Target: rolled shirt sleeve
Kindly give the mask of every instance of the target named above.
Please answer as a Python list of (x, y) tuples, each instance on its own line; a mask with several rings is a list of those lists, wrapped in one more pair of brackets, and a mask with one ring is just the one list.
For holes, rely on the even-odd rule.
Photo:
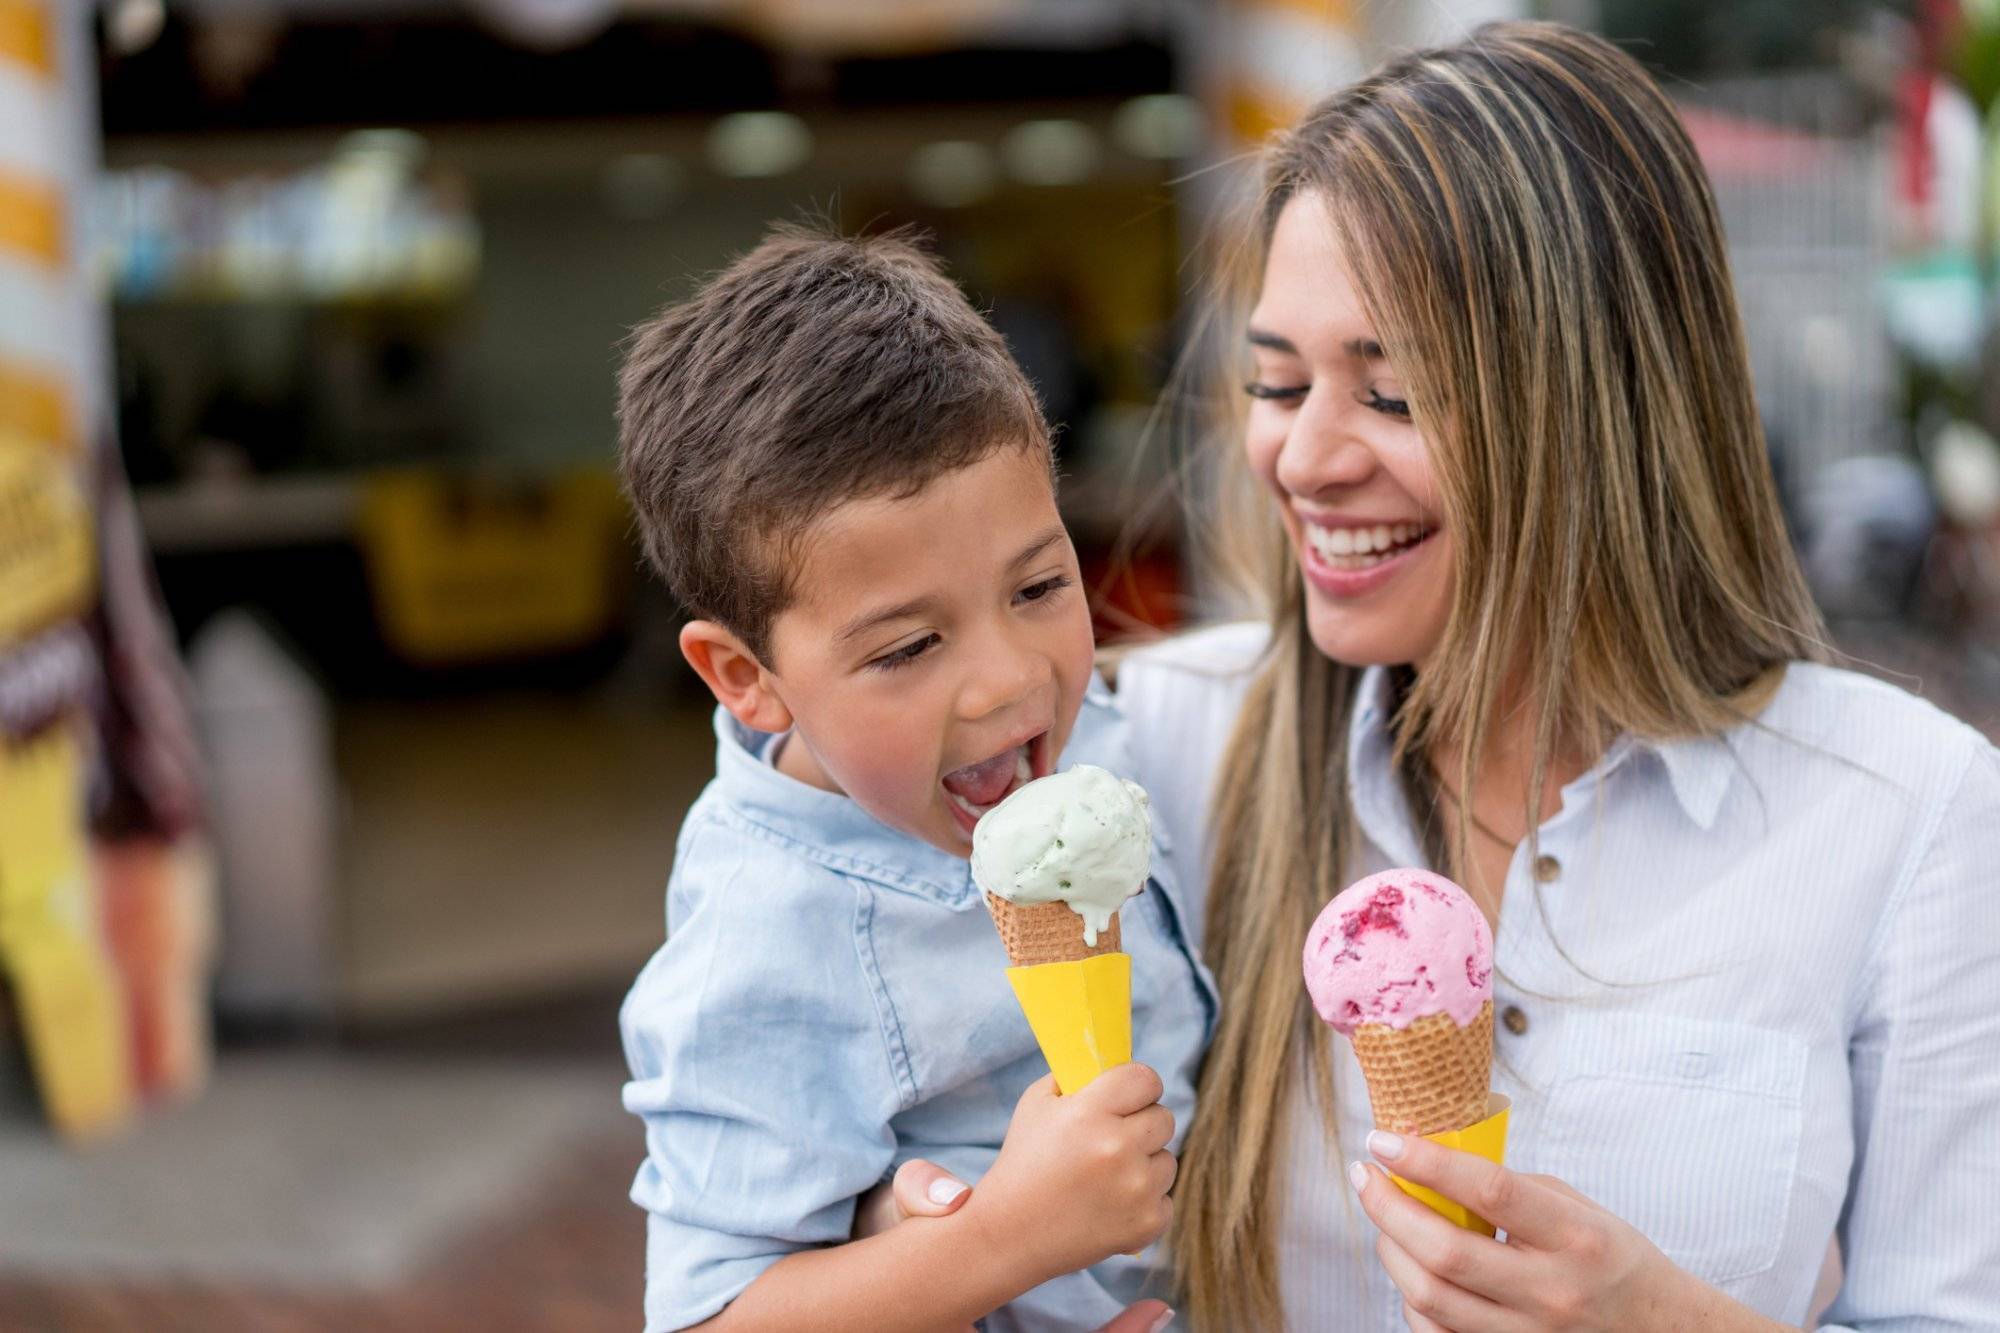
[(1844, 1284), (1820, 1327), (1877, 1333), (2000, 1328), (2000, 1229), (1993, 1220), (2000, 1194), (2000, 927), (1996, 927), (1993, 893), (2000, 870), (2000, 753), (1975, 739), (1954, 793), (1916, 846), (1910, 873), (1886, 907), (1867, 988), (1850, 1043), (1856, 1153), (1840, 1237), (1845, 1266)]
[(867, 900), (837, 874), (787, 858), (739, 855), (705, 859), (695, 845), (685, 846), (671, 901), (674, 918), (668, 941), (643, 971), (621, 1010), (621, 1030), (632, 1077), (624, 1089), (624, 1106), (644, 1120), (647, 1152), (631, 1195), (649, 1213), (645, 1307), (647, 1332), (684, 1328), (715, 1315), (774, 1262), (800, 1249), (847, 1239), (857, 1196), (879, 1182), (891, 1167), (896, 1145), (889, 1121), (906, 1102), (877, 1003), (882, 998), (861, 965), (856, 943), (866, 924)]

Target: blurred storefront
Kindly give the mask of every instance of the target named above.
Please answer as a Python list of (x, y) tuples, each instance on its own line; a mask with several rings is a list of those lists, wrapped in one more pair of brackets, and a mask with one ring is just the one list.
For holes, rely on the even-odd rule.
[(226, 1021), (250, 1027), (385, 1023), (623, 981), (656, 943), (676, 817), (709, 766), (703, 711), (672, 645), (677, 613), (642, 575), (612, 479), (612, 375), (624, 331), (782, 219), (817, 215), (844, 229), (921, 225), (1028, 365), (1058, 426), (1074, 521), (1112, 625), (1169, 622), (1180, 590), (1171, 535), (1111, 570), (1125, 514), (1113, 498), (1174, 355), (1187, 205), (1173, 184), (1219, 142), (1192, 81), (1214, 16), (1204, 6), (1109, 3), (384, 4), (110, 6), (101, 68), (106, 158), (90, 252), (110, 301), (122, 443), (174, 620), (189, 653), (211, 758), (225, 901), (219, 1001)]
[[(611, 479), (613, 367), (626, 330), (783, 218), (819, 217), (842, 229), (919, 225), (1018, 352), (1057, 426), (1067, 507), (1107, 633), (1174, 624), (1188, 601), (1170, 503), (1132, 509), (1139, 451), (1204, 279), (1187, 252), (1233, 159), (1391, 42), (1422, 36), (1394, 6), (1372, 28), (1358, 6), (1300, 0), (871, 0), (867, 3), (330, 0), (107, 5), (100, 67), (107, 170), (96, 192), (91, 256), (110, 305), (122, 446), (176, 625), (189, 652), (212, 759), (225, 902), (219, 999), (225, 1019), (253, 1027), (385, 1022), (625, 979), (654, 945), (675, 817), (709, 765), (702, 705), (673, 647), (677, 613), (642, 575)], [(1511, 8), (1459, 5), (1471, 22)]]

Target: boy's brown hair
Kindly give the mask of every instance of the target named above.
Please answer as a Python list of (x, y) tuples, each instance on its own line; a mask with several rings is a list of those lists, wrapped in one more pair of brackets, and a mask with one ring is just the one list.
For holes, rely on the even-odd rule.
[(795, 594), (793, 556), (815, 520), (841, 503), (862, 498), (913, 495), (944, 473), (979, 462), (1001, 446), (1051, 448), (1036, 394), (997, 333), (907, 232), (848, 239), (800, 226), (782, 225), (687, 300), (664, 308), (634, 332), (619, 381), (620, 460), (648, 559), (691, 613), (725, 626), (769, 666), (769, 627)]

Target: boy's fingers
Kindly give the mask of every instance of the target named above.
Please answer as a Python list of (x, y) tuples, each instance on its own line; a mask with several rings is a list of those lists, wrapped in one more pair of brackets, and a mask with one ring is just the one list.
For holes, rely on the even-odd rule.
[(1177, 1176), (1178, 1167), (1177, 1160), (1172, 1154), (1163, 1151), (1153, 1154), (1149, 1160), (1149, 1167), (1152, 1171), (1155, 1187), (1159, 1193), (1165, 1194), (1170, 1191)]
[(948, 1215), (964, 1205), (970, 1194), (970, 1187), (930, 1161), (923, 1159), (912, 1159), (897, 1169), (892, 1182), (892, 1190), (896, 1205), (902, 1217), (940, 1217)]
[(1175, 1128), (1173, 1113), (1157, 1103), (1144, 1107), (1127, 1121), (1132, 1125), (1136, 1144), (1141, 1150), (1149, 1154), (1162, 1150), (1171, 1142)]
[(1103, 1109), (1122, 1116), (1129, 1116), (1159, 1101), (1164, 1091), (1160, 1078), (1150, 1067), (1133, 1061), (1114, 1067), (1101, 1074), (1076, 1095), (1090, 1100)]

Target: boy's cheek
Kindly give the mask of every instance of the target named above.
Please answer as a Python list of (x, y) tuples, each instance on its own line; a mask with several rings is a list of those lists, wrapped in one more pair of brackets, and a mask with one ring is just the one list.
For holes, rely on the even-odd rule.
[[(1057, 660), (1062, 662), (1061, 704), (1062, 712), (1058, 720), (1058, 740), (1065, 748), (1092, 677), (1096, 671), (1095, 644), (1088, 609), (1080, 613), (1080, 630), (1071, 637), (1072, 649)], [(1059, 759), (1060, 749), (1054, 754)]]
[(931, 790), (936, 784), (933, 759), (928, 751), (901, 741), (895, 720), (885, 718), (876, 726), (856, 726), (844, 737), (841, 784), (846, 793), (879, 816), (886, 814), (900, 816), (895, 822), (903, 823), (914, 817), (921, 818), (934, 802)]

